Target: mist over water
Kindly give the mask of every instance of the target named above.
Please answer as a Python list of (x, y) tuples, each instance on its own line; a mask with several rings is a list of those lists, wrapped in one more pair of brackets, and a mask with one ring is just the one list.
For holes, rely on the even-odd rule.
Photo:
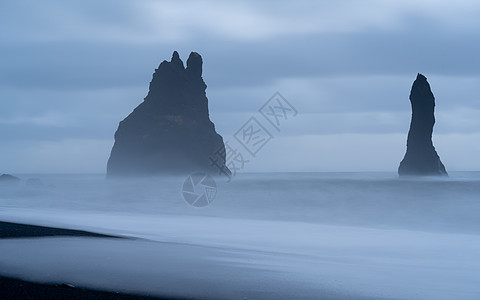
[(260, 173), (238, 174), (230, 183), (223, 177), (215, 178), (218, 188), (216, 197), (211, 205), (201, 208), (192, 207), (182, 198), (182, 187), (186, 177), (131, 178), (112, 180), (105, 180), (104, 174), (84, 175), (22, 175), (21, 178), (40, 178), (43, 185), (28, 186), (24, 182), (14, 186), (2, 186), (0, 192), (1, 210), (13, 213), (18, 210), (20, 217), (22, 210), (39, 210), (46, 215), (51, 210), (53, 215), (44, 219), (54, 221), (58, 210), (78, 214), (124, 214), (157, 216), (168, 215), (182, 215), (275, 220), (358, 226), (471, 233), (480, 233), (480, 224), (477, 219), (480, 214), (480, 206), (477, 197), (480, 193), (480, 172), (454, 172), (448, 177), (414, 177), (400, 178), (394, 173)]
[[(0, 274), (23, 277), (39, 281), (60, 280), (93, 287), (164, 295), (191, 296), (205, 295), (213, 299), (237, 298), (241, 296), (270, 299), (279, 299), (301, 294), (307, 299), (318, 299), (318, 295), (337, 297), (448, 299), (474, 299), (480, 292), (474, 279), (480, 277), (480, 226), (479, 217), (480, 172), (451, 172), (450, 177), (400, 178), (394, 173), (240, 173), (228, 183), (225, 177), (215, 178), (217, 189), (216, 199), (208, 206), (199, 209), (190, 205), (181, 197), (185, 177), (167, 177), (107, 180), (103, 174), (85, 175), (41, 175), (23, 174), (21, 178), (38, 177), (44, 185), (4, 185), (0, 190), (0, 215), (3, 220), (90, 230), (148, 240), (102, 241), (97, 239), (56, 238), (0, 240)], [(199, 279), (198, 270), (208, 270)], [(39, 260), (30, 260), (31, 256), (41, 256)], [(43, 275), (49, 269), (49, 278)]]

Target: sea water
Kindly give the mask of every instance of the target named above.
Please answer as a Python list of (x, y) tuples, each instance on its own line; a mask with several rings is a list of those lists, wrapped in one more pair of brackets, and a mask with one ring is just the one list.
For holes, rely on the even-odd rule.
[[(480, 295), (480, 172), (452, 172), (449, 177), (400, 178), (394, 173), (243, 173), (231, 178), (215, 177), (215, 193), (211, 203), (203, 207), (191, 206), (184, 198), (186, 176), (107, 180), (104, 174), (78, 175), (47, 175), (23, 174), (22, 179), (39, 178), (30, 185), (25, 179), (17, 185), (0, 185), (0, 220), (97, 231), (141, 239), (116, 241), (84, 238), (56, 238), (0, 240), (0, 274), (42, 281), (66, 281), (85, 286), (142, 293), (224, 299), (244, 297), (277, 299), (303, 296), (307, 299), (365, 297), (420, 299), (477, 299)], [(35, 253), (42, 255), (42, 260), (31, 260)], [(45, 279), (45, 268), (50, 275)]]

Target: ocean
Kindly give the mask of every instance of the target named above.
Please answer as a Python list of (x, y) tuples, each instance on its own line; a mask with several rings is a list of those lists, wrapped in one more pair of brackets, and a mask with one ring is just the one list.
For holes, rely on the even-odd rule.
[[(187, 176), (107, 180), (104, 174), (22, 174), (19, 185), (0, 185), (0, 220), (93, 231), (124, 236), (131, 239), (65, 238), (54, 237), (31, 239), (0, 239), (0, 275), (45, 282), (66, 282), (76, 285), (110, 290), (208, 299), (480, 299), (480, 172), (451, 172), (448, 177), (400, 178), (395, 173), (240, 173), (229, 181), (224, 177), (210, 178), (206, 187)], [(192, 205), (192, 193), (199, 200)]]

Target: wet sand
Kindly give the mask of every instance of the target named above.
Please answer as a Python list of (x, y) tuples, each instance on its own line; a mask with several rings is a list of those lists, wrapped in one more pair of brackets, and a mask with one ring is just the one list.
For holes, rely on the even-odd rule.
[(122, 238), (122, 237), (78, 230), (49, 227), (33, 225), (13, 223), (9, 222), (4, 222), (0, 221), (0, 239), (11, 238), (22, 238), (45, 237), (59, 236), (80, 237), (87, 237), (110, 238)]
[[(137, 295), (131, 295), (119, 293), (94, 290), (77, 287), (64, 283), (57, 283), (41, 284), (13, 278), (9, 278), (0, 276), (0, 299), (37, 299), (39, 300), (46, 299), (126, 299), (136, 300), (140, 299), (178, 299), (180, 298), (160, 297), (153, 297)], [(78, 230), (39, 226), (35, 225), (22, 224), (0, 221), (0, 239), (30, 238), (53, 237), (83, 237), (106, 238), (121, 238), (123, 237)]]

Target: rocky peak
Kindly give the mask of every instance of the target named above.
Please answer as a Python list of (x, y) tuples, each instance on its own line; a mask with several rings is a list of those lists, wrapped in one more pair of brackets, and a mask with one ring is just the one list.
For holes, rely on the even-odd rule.
[[(223, 140), (221, 136), (216, 133), (214, 124), (209, 120), (208, 101), (205, 91), (206, 85), (201, 77), (202, 71), (202, 58), (197, 52), (192, 52), (187, 61), (186, 70), (176, 50), (172, 55), (171, 62), (163, 61), (155, 72), (149, 86), (149, 91), (143, 102), (128, 116), (120, 123), (115, 135), (115, 142), (107, 166), (107, 176), (128, 175), (139, 175), (183, 173), (202, 171), (219, 174), (219, 170), (212, 166), (210, 157), (218, 152), (225, 153)], [(221, 167), (229, 172), (225, 165), (225, 154), (223, 154), (223, 163)]]
[(410, 99), (412, 110), (412, 115), (407, 142), (407, 151), (404, 158), (400, 164), (398, 171), (399, 175), (447, 175), (445, 168), (438, 155), (433, 145), (432, 140), (433, 129), (435, 122), (434, 111), (435, 103), (435, 99), (426, 77), (422, 74), (418, 74), (416, 79), (413, 84), (410, 95)]
[(187, 61), (187, 66), (186, 70), (188, 74), (189, 74), (191, 78), (200, 77), (202, 76), (202, 65), (203, 63), (202, 58), (199, 54), (195, 52), (191, 52)]

